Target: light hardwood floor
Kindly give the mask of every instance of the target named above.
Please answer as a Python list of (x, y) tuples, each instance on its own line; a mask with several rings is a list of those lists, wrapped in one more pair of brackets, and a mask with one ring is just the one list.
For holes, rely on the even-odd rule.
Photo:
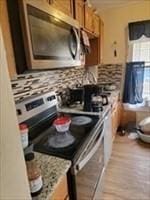
[(102, 198), (98, 199), (101, 200), (150, 200), (150, 145), (140, 142), (140, 141), (128, 139), (126, 136), (121, 136), (117, 135), (114, 142), (112, 156), (108, 164), (105, 177), (104, 188)]

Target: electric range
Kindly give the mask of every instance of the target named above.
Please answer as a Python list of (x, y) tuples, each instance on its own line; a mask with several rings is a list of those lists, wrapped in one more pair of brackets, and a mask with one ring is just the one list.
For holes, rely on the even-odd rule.
[[(84, 143), (93, 137), (93, 133), (95, 130), (100, 120), (100, 116), (96, 115), (92, 115), (84, 113), (71, 113), (58, 111), (57, 106), (57, 95), (53, 92), (43, 94), (39, 96), (31, 98), (22, 102), (16, 104), (18, 116), (19, 123), (24, 123), (28, 125), (29, 131), (29, 143), (33, 145), (35, 151), (47, 154), (61, 157), (72, 161), (72, 162), (76, 160), (82, 149)], [(86, 117), (91, 120), (89, 124), (79, 124), (79, 125), (71, 123), (68, 133), (58, 133), (53, 125), (53, 121), (59, 116), (68, 116), (71, 120), (75, 117), (81, 116)], [(56, 137), (56, 141), (60, 137), (65, 138), (67, 134), (72, 135), (74, 139), (74, 142), (68, 146), (59, 148), (52, 145), (49, 142), (52, 137)]]
[[(70, 199), (73, 200), (79, 200), (83, 198), (82, 189), (82, 185), (80, 181), (86, 173), (89, 174), (93, 170), (94, 175), (93, 178), (94, 184), (90, 185), (92, 180), (87, 180), (87, 183), (91, 189), (88, 199), (92, 199), (94, 195), (95, 191), (95, 187), (104, 171), (104, 118), (100, 115), (92, 115), (86, 112), (82, 113), (78, 113), (58, 112), (57, 101), (57, 97), (55, 92), (49, 92), (26, 100), (22, 102), (18, 102), (16, 105), (19, 123), (26, 123), (29, 128), (29, 141), (33, 146), (33, 150), (42, 153), (50, 155), (59, 157), (70, 160), (72, 163), (71, 167), (67, 175)], [(58, 133), (53, 125), (54, 120), (59, 116), (66, 116), (71, 118), (71, 124), (68, 132), (62, 133)], [(64, 141), (69, 138), (73, 138), (72, 142), (67, 146), (65, 145), (57, 148), (58, 142), (63, 144)], [(76, 117), (85, 118), (89, 120), (89, 122), (85, 124), (84, 119), (80, 124), (73, 123)], [(88, 167), (93, 165), (93, 167)], [(57, 144), (55, 147), (55, 143)]]

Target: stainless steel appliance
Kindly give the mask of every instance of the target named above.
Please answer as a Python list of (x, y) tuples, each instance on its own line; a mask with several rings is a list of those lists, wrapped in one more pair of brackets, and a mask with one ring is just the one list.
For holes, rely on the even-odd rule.
[(103, 122), (101, 125), (101, 122), (95, 131), (95, 134), (93, 138), (81, 154), (79, 158), (74, 165), (71, 172), (73, 177), (72, 182), (74, 183), (74, 187), (72, 187), (72, 190), (76, 189), (76, 193), (74, 195), (75, 199), (80, 200), (84, 199), (93, 200), (97, 189), (97, 187), (101, 180), (104, 172), (104, 139)]
[(65, 67), (76, 66), (81, 64), (80, 59), (80, 36), (79, 25), (77, 21), (70, 17), (55, 9), (51, 6), (46, 3), (46, 1), (38, 0), (23, 0), (19, 2), (20, 10), (22, 30), (24, 38), (24, 42), (28, 67), (32, 69), (56, 68), (61, 67)]
[[(36, 97), (31, 98), (22, 102), (18, 102), (16, 105), (18, 115), (18, 119), (19, 123), (26, 123), (29, 128), (29, 138), (30, 144), (34, 144), (34, 151), (36, 151), (47, 154), (52, 155), (71, 160), (72, 164), (70, 169), (67, 175), (68, 179), (68, 184), (70, 196), (70, 200), (82, 200), (84, 199), (93, 200), (97, 187), (103, 175), (105, 167), (104, 166), (104, 116), (100, 115), (89, 115), (85, 113), (83, 114), (59, 113), (57, 111), (57, 100), (55, 92), (50, 92)], [(69, 131), (64, 133), (58, 133), (53, 125), (53, 121), (59, 116), (61, 115), (69, 117), (71, 120)], [(70, 138), (72, 135), (73, 140), (60, 145), (58, 143)]]

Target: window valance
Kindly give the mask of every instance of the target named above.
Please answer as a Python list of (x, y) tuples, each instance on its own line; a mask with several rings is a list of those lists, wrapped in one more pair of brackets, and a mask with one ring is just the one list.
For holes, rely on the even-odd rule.
[(135, 40), (139, 39), (144, 35), (146, 37), (150, 38), (150, 20), (144, 20), (146, 21), (142, 21), (130, 23), (128, 24), (129, 32), (129, 40)]

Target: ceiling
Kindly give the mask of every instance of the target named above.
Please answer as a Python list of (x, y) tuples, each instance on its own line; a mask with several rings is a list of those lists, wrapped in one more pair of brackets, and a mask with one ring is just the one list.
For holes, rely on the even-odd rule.
[(97, 10), (102, 11), (100, 10), (105, 10), (111, 8), (120, 7), (135, 3), (138, 3), (146, 0), (89, 0), (90, 3), (91, 1), (91, 3)]

